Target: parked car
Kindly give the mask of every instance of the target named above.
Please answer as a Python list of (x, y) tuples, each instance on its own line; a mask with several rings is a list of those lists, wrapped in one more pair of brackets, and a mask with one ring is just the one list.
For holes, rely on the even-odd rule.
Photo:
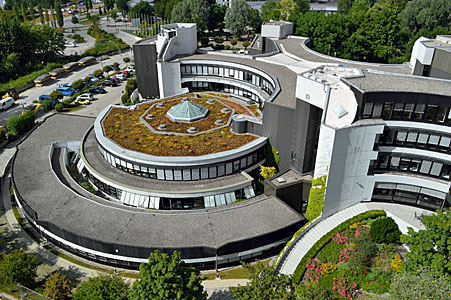
[(81, 105), (86, 105), (90, 104), (90, 100), (86, 99), (86, 100), (81, 99), (77, 99), (76, 101), (75, 99), (75, 103)]
[(126, 78), (131, 76), (131, 72), (128, 70), (124, 70), (120, 71), (116, 74), (123, 74)]
[(77, 47), (76, 43), (70, 42), (69, 42), (64, 45), (67, 47), (73, 47), (71, 48)]
[(0, 102), (0, 109), (1, 111), (5, 110), (10, 107), (14, 105), (14, 99), (11, 97), (6, 97), (8, 98), (1, 99)]
[(121, 73), (119, 73), (112, 77), (112, 78), (116, 77), (116, 78), (121, 81), (127, 80), (125, 79), (128, 77), (125, 77), (127, 76)]
[(78, 100), (93, 100), (93, 97), (91, 93), (84, 93), (80, 95), (75, 99)]
[(64, 96), (72, 96), (75, 92), (75, 90), (73, 88), (65, 86), (60, 86), (62, 87), (57, 87), (56, 90), (61, 92), (63, 95)]
[(110, 86), (115, 87), (117, 86), (117, 82), (113, 80), (108, 79), (104, 81), (100, 84), (103, 86)]
[(72, 28), (68, 28), (67, 30), (66, 28), (64, 32), (67, 33), (74, 33), (74, 30)]
[(89, 91), (90, 93), (95, 94), (104, 94), (108, 92), (103, 88), (101, 87), (93, 87), (95, 88), (91, 88)]

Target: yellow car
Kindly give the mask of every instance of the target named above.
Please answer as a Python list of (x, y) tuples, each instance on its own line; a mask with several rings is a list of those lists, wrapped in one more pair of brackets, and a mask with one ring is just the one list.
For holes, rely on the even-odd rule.
[(90, 100), (83, 100), (79, 99), (81, 100), (75, 100), (75, 103), (78, 104), (82, 105), (86, 105), (90, 104)]

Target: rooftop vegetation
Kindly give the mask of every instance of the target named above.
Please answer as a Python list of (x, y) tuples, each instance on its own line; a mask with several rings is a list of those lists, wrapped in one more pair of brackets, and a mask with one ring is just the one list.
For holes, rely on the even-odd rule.
[[(257, 136), (250, 134), (236, 134), (231, 131), (231, 124), (225, 127), (213, 124), (219, 117), (226, 124), (231, 113), (220, 113), (222, 108), (227, 107), (223, 101), (228, 101), (240, 106), (242, 110), (246, 110), (243, 106), (231, 100), (229, 95), (209, 93), (196, 93), (202, 98), (196, 98), (192, 93), (145, 103), (140, 105), (134, 110), (116, 107), (112, 108), (103, 120), (103, 126), (106, 137), (110, 139), (120, 146), (127, 149), (157, 156), (198, 156), (230, 150), (238, 148), (256, 139)], [(191, 123), (173, 122), (165, 115), (171, 106), (181, 103), (183, 97), (188, 98), (208, 108), (210, 112), (206, 118)], [(147, 123), (146, 116), (151, 113), (155, 117), (147, 121), (153, 128), (157, 128), (158, 133), (151, 131), (140, 119), (141, 115)], [(198, 134), (191, 134), (186, 131), (191, 127), (198, 128)], [(158, 126), (163, 123), (167, 126), (165, 131), (158, 130)], [(163, 108), (157, 109), (154, 105), (161, 102), (165, 104)], [(217, 101), (211, 105), (207, 103), (207, 99), (213, 99)], [(201, 131), (218, 128), (219, 129), (203, 132)]]

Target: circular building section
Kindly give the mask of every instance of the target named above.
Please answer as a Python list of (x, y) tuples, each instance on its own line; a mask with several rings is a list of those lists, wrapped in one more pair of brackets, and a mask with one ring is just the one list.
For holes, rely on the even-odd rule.
[[(79, 171), (85, 175), (95, 187), (102, 191), (107, 199), (119, 201), (128, 205), (143, 208), (180, 210), (209, 208), (229, 205), (239, 200), (252, 198), (256, 195), (252, 178), (248, 173), (259, 167), (266, 160), (267, 138), (253, 134), (233, 132), (232, 116), (245, 112), (253, 116), (252, 110), (240, 101), (225, 94), (211, 93), (191, 93), (142, 103), (132, 107), (109, 106), (96, 119), (93, 127), (85, 135), (81, 145)], [(192, 116), (196, 120), (189, 122), (185, 121)], [(181, 121), (174, 120), (174, 116), (185, 120)], [(174, 112), (173, 117), (167, 116)]]

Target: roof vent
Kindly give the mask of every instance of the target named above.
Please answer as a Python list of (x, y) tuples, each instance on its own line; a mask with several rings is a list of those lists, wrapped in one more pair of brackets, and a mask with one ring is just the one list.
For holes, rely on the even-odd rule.
[(277, 181), (280, 183), (285, 183), (286, 181), (283, 177), (279, 177), (278, 179), (277, 177)]
[(166, 130), (167, 128), (165, 124), (160, 124), (158, 127), (159, 130)]

